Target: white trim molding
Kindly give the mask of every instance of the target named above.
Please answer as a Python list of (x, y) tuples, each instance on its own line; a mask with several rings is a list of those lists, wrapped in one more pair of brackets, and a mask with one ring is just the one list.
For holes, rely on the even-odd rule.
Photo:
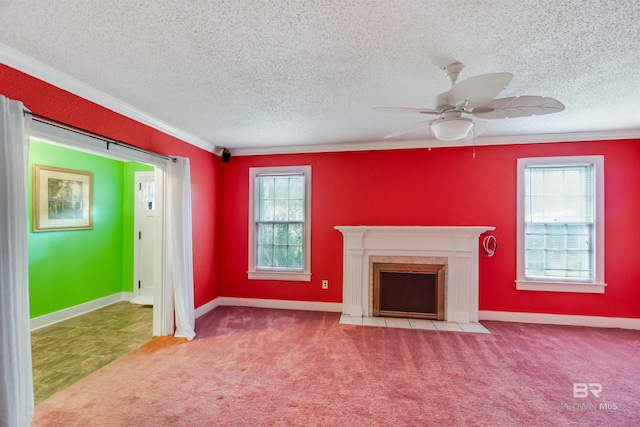
[(100, 309), (121, 301), (130, 301), (134, 295), (132, 292), (120, 292), (104, 297), (100, 298), (70, 307), (54, 312), (48, 314), (33, 318), (30, 321), (30, 327), (32, 331), (66, 320)]
[(557, 133), (551, 134), (516, 135), (486, 136), (481, 136), (472, 141), (464, 140), (452, 141), (441, 141), (434, 138), (414, 140), (380, 140), (361, 142), (351, 142), (304, 145), (234, 148), (231, 152), (233, 156), (242, 156), (334, 152), (385, 150), (416, 149), (459, 147), (471, 146), (473, 141), (474, 146), (506, 145), (540, 143), (599, 141), (634, 139), (640, 138), (640, 129)]
[[(605, 221), (604, 198), (604, 155), (594, 155), (590, 156), (561, 156), (522, 158), (517, 159), (517, 240), (515, 288), (520, 291), (539, 291), (604, 294), (607, 285), (604, 281), (605, 273), (604, 253), (605, 249), (604, 227)], [(594, 207), (593, 256), (592, 261), (593, 279), (589, 280), (542, 278), (535, 280), (526, 277), (525, 271), (525, 169), (530, 166), (572, 166), (575, 165), (594, 165)]]
[(206, 314), (214, 309), (219, 306), (220, 306), (220, 297), (218, 297), (202, 305), (195, 309), (195, 317), (196, 319)]
[(223, 306), (240, 306), (249, 307), (307, 311), (342, 312), (342, 303), (317, 302), (311, 301), (278, 300), (272, 299), (262, 299), (231, 297), (218, 297), (202, 305), (195, 310), (195, 317), (198, 318), (203, 316), (218, 307)]
[[(8, 46), (0, 43), (0, 62), (6, 65), (109, 109), (117, 113), (135, 120), (188, 143), (220, 156), (220, 148), (201, 138), (173, 126), (87, 84)], [(231, 154), (235, 156), (263, 155), (278, 154), (386, 150), (392, 150), (418, 148), (433, 148), (463, 146), (470, 146), (471, 142), (466, 140), (452, 141), (442, 141), (432, 138), (416, 140), (379, 140), (360, 142), (328, 143), (324, 144), (235, 148), (230, 148)], [(477, 146), (490, 145), (503, 145), (535, 143), (573, 142), (605, 140), (640, 139), (640, 129), (622, 129), (618, 130), (555, 133), (551, 134), (482, 136), (474, 139), (473, 144)]]
[(479, 320), (500, 321), (508, 322), (529, 323), (561, 325), (610, 328), (620, 328), (625, 329), (640, 330), (640, 319), (636, 318), (627, 318), (579, 315), (554, 314), (542, 313), (512, 312), (479, 310)]
[[(634, 318), (625, 318), (594, 316), (536, 313), (479, 310), (479, 320), (511, 322), (562, 325), (640, 330), (640, 319)], [(221, 306), (237, 306), (292, 310), (333, 312), (341, 313), (343, 304), (339, 303), (304, 301), (262, 299), (231, 297), (218, 297), (196, 308), (196, 319)]]
[[(310, 165), (295, 166), (257, 167), (249, 167), (249, 213), (248, 236), (248, 279), (253, 280), (298, 281), (311, 282), (311, 225), (312, 169)], [(299, 270), (258, 268), (256, 259), (257, 233), (256, 218), (258, 207), (256, 188), (257, 184), (257, 178), (263, 175), (288, 175), (291, 174), (301, 174), (304, 178), (304, 235), (303, 239), (304, 251), (304, 267)]]
[(220, 300), (218, 306), (240, 306), (262, 308), (311, 311), (336, 312), (342, 312), (342, 303), (323, 302), (315, 301), (282, 300), (270, 299), (239, 298), (237, 297), (218, 297), (217, 300)]
[(516, 280), (516, 290), (539, 291), (557, 292), (578, 293), (593, 293), (604, 294), (605, 292), (606, 283), (574, 283), (564, 282), (542, 281)]
[(216, 154), (216, 149), (215, 145), (169, 124), (138, 109), (79, 80), (5, 45), (0, 44), (0, 62), (4, 64), (92, 102), (124, 116), (130, 118), (183, 141), (207, 151)]

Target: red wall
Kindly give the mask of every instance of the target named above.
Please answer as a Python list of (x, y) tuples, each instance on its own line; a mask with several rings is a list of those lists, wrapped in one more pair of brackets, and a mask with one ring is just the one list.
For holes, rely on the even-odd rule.
[[(219, 296), (336, 302), (341, 302), (342, 262), (342, 235), (332, 227), (338, 225), (494, 225), (499, 247), (494, 258), (482, 257), (480, 263), (480, 310), (491, 310), (575, 314), (640, 318), (640, 265), (637, 246), (640, 241), (640, 146), (636, 140), (478, 147), (475, 160), (471, 148), (382, 151), (238, 157), (225, 164), (212, 154), (13, 69), (0, 64), (0, 94), (21, 101), (34, 112), (144, 148), (162, 153), (189, 157), (191, 161), (194, 247), (195, 307), (208, 302)], [(516, 291), (514, 282), (516, 257), (516, 159), (522, 157), (605, 154), (605, 257), (607, 289), (605, 295)], [(252, 166), (289, 165), (308, 164), (313, 166), (312, 215), (312, 282), (285, 282), (251, 281), (247, 280), (248, 168)], [(324, 278), (330, 281), (329, 290), (322, 290), (320, 284)]]
[[(332, 228), (336, 225), (495, 225), (498, 251), (492, 259), (480, 255), (480, 310), (573, 314), (640, 318), (640, 266), (638, 246), (640, 239), (640, 140), (588, 142), (477, 147), (475, 159), (470, 148), (449, 148), (311, 154), (232, 157), (230, 163), (221, 165), (220, 176), (219, 232), (220, 246), (217, 275), (221, 296), (333, 302), (342, 302), (342, 235)], [(580, 294), (522, 291), (515, 291), (516, 263), (516, 159), (522, 157), (597, 154), (605, 155), (605, 279), (608, 284), (605, 294)], [(312, 282), (284, 282), (247, 280), (248, 185), (249, 167), (290, 165), (311, 164), (312, 171)], [(320, 289), (322, 279), (329, 279), (329, 290)]]
[(190, 158), (191, 168), (194, 241), (194, 266), (195, 308), (218, 297), (215, 283), (216, 235), (216, 208), (218, 171), (220, 162), (219, 158), (208, 152), (79, 97), (0, 63), (0, 94), (12, 99), (20, 101), (33, 112), (143, 148), (169, 155), (176, 155)]

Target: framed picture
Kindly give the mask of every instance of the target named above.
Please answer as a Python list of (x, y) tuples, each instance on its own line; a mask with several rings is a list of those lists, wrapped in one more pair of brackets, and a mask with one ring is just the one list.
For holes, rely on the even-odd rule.
[(33, 232), (64, 230), (93, 229), (92, 206), (92, 183), (93, 173), (84, 171), (73, 170), (33, 164)]

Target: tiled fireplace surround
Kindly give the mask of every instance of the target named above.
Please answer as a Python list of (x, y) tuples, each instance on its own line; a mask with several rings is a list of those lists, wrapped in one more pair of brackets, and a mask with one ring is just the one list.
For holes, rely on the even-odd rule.
[(386, 262), (446, 265), (445, 290), (445, 321), (465, 324), (478, 321), (478, 289), (479, 237), (483, 232), (495, 230), (490, 226), (335, 226), (344, 235), (343, 300), (343, 315), (359, 317), (368, 317), (372, 315), (372, 277), (373, 263)]

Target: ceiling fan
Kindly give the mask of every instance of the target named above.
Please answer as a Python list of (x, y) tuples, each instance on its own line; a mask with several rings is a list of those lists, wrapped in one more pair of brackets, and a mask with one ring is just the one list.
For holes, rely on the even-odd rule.
[[(439, 116), (438, 118), (421, 122), (408, 128), (401, 129), (385, 136), (386, 139), (406, 134), (428, 126), (434, 132), (436, 139), (449, 141), (478, 136), (477, 122), (464, 115), (470, 115), (475, 118), (488, 119), (512, 118), (555, 113), (562, 111), (566, 107), (560, 102), (552, 98), (537, 96), (526, 96), (512, 97), (493, 99), (512, 82), (513, 75), (509, 73), (494, 73), (475, 76), (457, 83), (456, 82), (464, 67), (459, 61), (445, 66), (444, 71), (452, 86), (450, 90), (437, 96), (436, 109), (401, 107), (374, 107), (374, 111), (418, 114)], [(470, 132), (473, 127), (474, 131)]]

